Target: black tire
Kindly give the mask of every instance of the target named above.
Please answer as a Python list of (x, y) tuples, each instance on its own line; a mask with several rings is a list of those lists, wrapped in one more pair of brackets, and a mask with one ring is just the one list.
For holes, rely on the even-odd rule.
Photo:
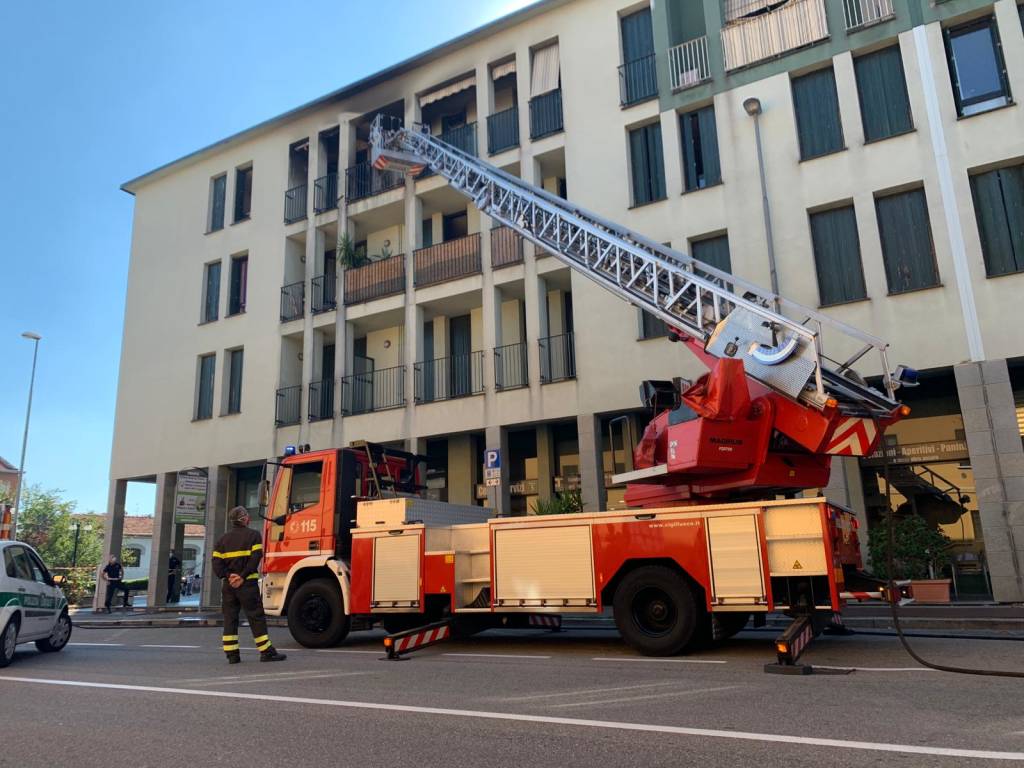
[(350, 617), (345, 615), (343, 601), (338, 585), (328, 579), (321, 578), (308, 581), (297, 588), (288, 603), (287, 614), (289, 631), (295, 640), (302, 646), (312, 648), (325, 648), (339, 644), (348, 634), (350, 626)]
[(16, 618), (12, 618), (0, 633), (0, 668), (6, 667), (13, 661), (17, 640), (17, 635), (19, 627), (19, 623)]
[(629, 646), (646, 656), (670, 656), (680, 653), (691, 641), (697, 628), (698, 614), (692, 588), (683, 575), (665, 566), (643, 566), (627, 574), (616, 589), (613, 602), (615, 621), (622, 637)]
[(49, 653), (61, 651), (68, 644), (72, 630), (72, 624), (66, 609), (62, 612), (55, 625), (50, 637), (40, 640), (35, 641), (35, 645), (39, 651)]

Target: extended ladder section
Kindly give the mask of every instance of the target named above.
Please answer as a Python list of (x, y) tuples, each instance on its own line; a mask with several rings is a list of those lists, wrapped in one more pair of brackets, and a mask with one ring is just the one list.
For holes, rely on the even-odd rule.
[[(373, 166), (415, 173), (427, 166), (470, 199), (480, 210), (607, 289), (699, 342), (715, 359), (727, 356), (743, 359), (746, 373), (769, 389), (820, 410), (833, 405), (846, 415), (882, 419), (899, 407), (886, 355), (886, 342), (770, 292), (751, 283), (664, 246), (576, 206), (441, 141), (420, 126), (410, 129), (377, 116), (370, 133)], [(885, 391), (872, 388), (851, 366), (870, 352), (878, 353)], [(841, 351), (833, 359), (824, 354), (824, 336)]]

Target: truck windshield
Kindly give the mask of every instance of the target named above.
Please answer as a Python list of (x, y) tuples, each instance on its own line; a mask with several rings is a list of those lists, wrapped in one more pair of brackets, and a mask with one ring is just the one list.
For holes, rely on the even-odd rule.
[(317, 503), (320, 497), (322, 470), (322, 462), (310, 462), (292, 466), (293, 470), (288, 504), (290, 512), (295, 512)]

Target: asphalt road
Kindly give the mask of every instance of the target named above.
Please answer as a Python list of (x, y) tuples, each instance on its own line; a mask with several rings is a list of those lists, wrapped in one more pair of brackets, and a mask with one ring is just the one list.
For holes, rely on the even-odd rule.
[[(75, 630), (71, 645), (58, 655), (38, 654), (32, 645), (21, 647), (12, 666), (0, 671), (0, 766), (164, 766), (168, 765), (309, 766), (611, 766), (962, 766), (1024, 759), (1024, 681), (931, 672), (916, 666), (891, 637), (871, 635), (819, 639), (802, 659), (813, 664), (859, 668), (849, 675), (767, 676), (761, 668), (771, 657), (771, 633), (748, 632), (719, 648), (686, 657), (652, 661), (635, 655), (610, 631), (487, 633), (469, 641), (426, 648), (403, 662), (381, 660), (380, 633), (361, 633), (336, 649), (318, 651), (296, 648), (284, 629), (270, 630), (277, 646), (290, 654), (283, 664), (260, 664), (254, 651), (244, 652), (242, 665), (228, 666), (221, 653), (219, 628)], [(942, 662), (1024, 669), (1024, 642), (915, 638), (925, 656)]]

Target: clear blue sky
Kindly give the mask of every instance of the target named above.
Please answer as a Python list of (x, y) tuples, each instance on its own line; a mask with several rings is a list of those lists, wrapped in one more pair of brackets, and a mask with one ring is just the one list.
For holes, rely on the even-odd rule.
[[(4, 106), (0, 132), (0, 456), (18, 465), (33, 345), (19, 336), (24, 329), (42, 334), (26, 466), (26, 482), (64, 489), (81, 511), (105, 511), (133, 205), (131, 196), (119, 190), (120, 183), (529, 4), (529, 0), (394, 0), (285, 3), (262, 0), (219, 2), (53, 2), (0, 3), (0, 93)], [(153, 494), (134, 488), (127, 501), (128, 514), (149, 514)]]

